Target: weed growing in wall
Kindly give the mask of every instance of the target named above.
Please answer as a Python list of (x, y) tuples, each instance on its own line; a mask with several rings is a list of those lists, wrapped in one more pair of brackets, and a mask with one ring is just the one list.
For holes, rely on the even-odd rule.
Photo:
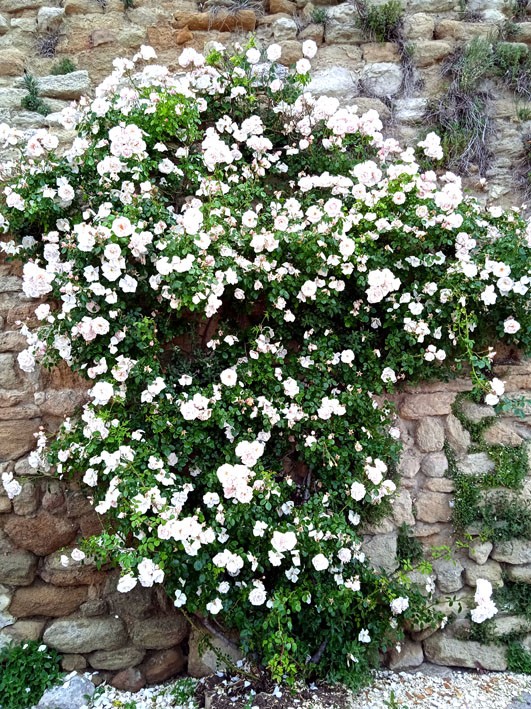
[(21, 107), (29, 111), (33, 111), (42, 115), (48, 115), (51, 111), (49, 105), (40, 97), (39, 92), (38, 80), (33, 75), (26, 73), (23, 78), (23, 85), (27, 92), (26, 96), (23, 97), (21, 101)]

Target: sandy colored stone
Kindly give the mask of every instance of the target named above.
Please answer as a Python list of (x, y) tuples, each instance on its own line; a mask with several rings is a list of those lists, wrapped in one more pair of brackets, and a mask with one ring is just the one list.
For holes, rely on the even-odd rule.
[(3, 629), (2, 633), (10, 638), (13, 642), (18, 643), (25, 641), (36, 641), (41, 638), (46, 622), (45, 620), (17, 620), (16, 622), (8, 627)]
[(489, 541), (483, 542), (479, 539), (473, 541), (470, 545), (468, 550), (468, 554), (471, 559), (477, 563), (475, 564), (483, 565), (485, 564), (493, 548), (493, 544)]
[(451, 516), (451, 509), (450, 507), (451, 495), (447, 494), (428, 491), (420, 492), (415, 503), (416, 517), (420, 521), (432, 523), (439, 522), (448, 522)]
[(390, 42), (371, 42), (365, 44), (362, 46), (363, 58), (366, 62), (400, 62), (400, 56), (397, 44)]
[(280, 13), (285, 13), (290, 15), (294, 15), (297, 10), (297, 4), (289, 0), (269, 0), (269, 10), (271, 14)]
[(310, 39), (314, 41), (319, 45), (322, 44), (324, 37), (324, 25), (312, 23), (299, 32), (298, 37), (299, 40), (302, 41)]
[(419, 67), (426, 67), (438, 63), (453, 52), (454, 48), (454, 44), (450, 41), (438, 40), (417, 40), (414, 44), (412, 60), (414, 64)]
[(466, 452), (470, 445), (471, 441), (470, 434), (462, 425), (458, 418), (451, 413), (446, 419), (446, 439), (451, 447), (458, 456), (462, 456)]
[(51, 617), (61, 617), (73, 613), (87, 597), (87, 587), (79, 587), (61, 588), (40, 582), (36, 582), (32, 586), (16, 589), (10, 607), (10, 613), (19, 618), (39, 615)]
[(447, 478), (441, 477), (443, 478), (430, 478), (423, 483), (423, 488), (430, 491), (447, 493), (455, 491), (455, 485), (453, 480)]
[(514, 447), (522, 444), (523, 440), (514, 429), (510, 423), (499, 421), (488, 428), (483, 434), (483, 439), (486, 444), (491, 445), (500, 445)]
[(40, 556), (46, 556), (70, 543), (76, 537), (77, 526), (67, 519), (51, 515), (45, 512), (41, 512), (34, 517), (26, 518), (12, 515), (7, 518), (4, 526), (4, 530), (18, 547), (32, 552)]
[(433, 417), (426, 417), (418, 422), (416, 433), (416, 441), (419, 447), (422, 451), (427, 453), (440, 451), (443, 449), (445, 437), (443, 425), (441, 421)]
[(0, 333), (0, 352), (19, 352), (27, 347), (27, 342), (25, 337), (18, 331), (7, 331)]
[(399, 406), (399, 412), (402, 417), (406, 419), (422, 419), (428, 416), (443, 416), (451, 413), (451, 407), (455, 399), (456, 394), (453, 392), (443, 392), (409, 395), (403, 400)]
[(435, 20), (432, 14), (422, 12), (409, 14), (404, 17), (403, 26), (404, 37), (408, 40), (431, 40), (433, 37), (435, 25)]
[(413, 513), (412, 499), (409, 491), (405, 489), (399, 489), (397, 493), (394, 495), (392, 503), (392, 510), (393, 520), (396, 525), (406, 524), (411, 526), (415, 523), (415, 519)]
[(25, 57), (23, 53), (17, 49), (13, 48), (9, 48), (5, 49), (0, 49), (0, 77), (7, 76), (12, 77), (19, 76), (23, 73), (25, 65)]
[(302, 48), (302, 44), (296, 40), (288, 40), (280, 42), (280, 44), (282, 53), (279, 62), (286, 66), (290, 66), (294, 64), (303, 57)]
[(465, 22), (449, 19), (442, 19), (435, 25), (434, 35), (436, 39), (444, 39), (449, 38), (457, 40), (469, 40), (479, 36), (484, 37), (497, 33), (496, 25), (479, 22), (475, 23)]
[(504, 569), (508, 579), (512, 581), (531, 584), (531, 563), (527, 564), (519, 565), (509, 565)]
[(97, 29), (92, 32), (89, 37), (89, 42), (90, 46), (94, 48), (102, 45), (107, 44), (115, 43), (117, 39), (116, 36), (110, 29), (103, 28), (101, 29)]
[(249, 9), (236, 12), (229, 12), (222, 10), (215, 13), (199, 13), (177, 12), (174, 17), (174, 21), (177, 28), (182, 28), (186, 27), (193, 31), (204, 31), (215, 30), (225, 32), (230, 32), (238, 30), (245, 31), (253, 31), (256, 26), (256, 15), (254, 11)]

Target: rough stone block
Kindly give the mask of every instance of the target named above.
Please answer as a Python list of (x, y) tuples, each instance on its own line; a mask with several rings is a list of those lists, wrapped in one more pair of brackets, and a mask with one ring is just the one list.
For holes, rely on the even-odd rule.
[(484, 645), (474, 641), (467, 641), (455, 639), (444, 633), (437, 633), (424, 641), (424, 651), (427, 659), (434, 664), (464, 667), (475, 669), (479, 667), (486, 670), (503, 671), (507, 669), (506, 648), (498, 645)]
[(124, 624), (120, 619), (111, 617), (101, 618), (82, 618), (70, 617), (64, 619), (53, 621), (44, 634), (43, 639), (46, 644), (62, 653), (75, 654), (85, 654), (97, 650), (108, 650), (117, 649), (125, 645), (127, 641), (127, 635)]
[(505, 571), (508, 579), (512, 581), (531, 584), (531, 564), (525, 564), (520, 566), (516, 565), (511, 565), (506, 567)]
[(399, 64), (387, 62), (380, 62), (366, 65), (362, 71), (361, 80), (363, 87), (368, 93), (381, 98), (393, 96), (399, 91), (402, 85), (403, 77), (403, 70)]
[(148, 684), (161, 683), (174, 676), (183, 670), (186, 664), (186, 660), (180, 647), (178, 647), (159, 651), (155, 653), (144, 662), (140, 668), (144, 675)]
[(18, 547), (32, 552), (40, 556), (45, 556), (69, 544), (76, 537), (77, 526), (70, 520), (51, 515), (45, 512), (41, 512), (34, 517), (30, 518), (11, 516), (5, 522), (4, 529)]
[(448, 461), (446, 455), (442, 452), (434, 452), (436, 453), (431, 453), (425, 456), (422, 460), (420, 468), (425, 475), (429, 477), (440, 478), (444, 477), (448, 469)]
[(87, 597), (87, 587), (81, 587), (61, 588), (40, 582), (36, 582), (32, 586), (16, 589), (9, 609), (12, 615), (19, 618), (34, 616), (62, 617), (73, 613)]
[(12, 77), (19, 76), (24, 73), (25, 59), (24, 54), (16, 48), (7, 48), (5, 49), (0, 49), (0, 75), (5, 77), (9, 76)]
[(469, 547), (468, 552), (469, 557), (479, 565), (482, 565), (486, 563), (491, 552), (493, 548), (493, 544), (489, 541), (483, 542), (478, 539), (471, 543)]
[(531, 563), (531, 545), (528, 540), (513, 539), (508, 541), (496, 543), (491, 555), (494, 560), (510, 564), (519, 565)]
[(32, 418), (34, 419), (21, 420), (0, 421), (0, 463), (4, 461), (16, 460), (30, 451), (35, 447), (35, 439), (34, 435), (39, 429), (41, 422), (41, 418)]
[(417, 519), (424, 522), (448, 522), (451, 515), (450, 501), (452, 496), (448, 494), (428, 491), (422, 491), (418, 496), (415, 505)]
[(369, 562), (373, 568), (377, 570), (381, 569), (390, 573), (396, 569), (398, 565), (396, 556), (397, 546), (397, 532), (377, 535), (371, 538), (365, 538), (362, 547), (362, 549), (365, 553)]
[(398, 671), (417, 667), (422, 664), (424, 657), (421, 642), (414, 642), (410, 640), (405, 640), (399, 644), (400, 650), (393, 648), (389, 654), (388, 665), (391, 670)]
[(495, 464), (485, 452), (467, 454), (462, 460), (458, 461), (457, 466), (460, 473), (473, 476), (480, 476), (494, 471), (495, 467)]
[(399, 412), (402, 417), (408, 419), (422, 419), (429, 416), (444, 416), (451, 413), (451, 407), (455, 399), (456, 394), (453, 392), (435, 392), (437, 393), (408, 395), (404, 399), (399, 407)]
[(97, 585), (103, 583), (106, 577), (106, 572), (98, 569), (86, 559), (82, 561), (76, 561), (70, 558), (66, 568), (61, 562), (61, 557), (64, 553), (59, 551), (47, 556), (40, 571), (40, 575), (43, 580), (56, 586), (67, 587), (86, 585)]
[(101, 650), (91, 653), (88, 658), (89, 663), (94, 669), (105, 670), (117, 670), (124, 669), (135, 666), (141, 662), (145, 655), (145, 650), (135, 647), (129, 646), (115, 650)]
[(442, 450), (444, 445), (444, 427), (441, 421), (433, 417), (427, 417), (418, 422), (416, 433), (416, 440), (418, 445), (421, 450), (428, 453)]
[(462, 588), (463, 584), (462, 578), (463, 566), (459, 560), (454, 560), (438, 559), (433, 562), (433, 568), (437, 577), (437, 583), (441, 591), (445, 593), (453, 593), (460, 590)]
[(158, 616), (144, 619), (137, 619), (131, 622), (129, 626), (129, 632), (132, 640), (135, 645), (149, 649), (166, 649), (179, 644), (189, 635), (189, 626), (184, 616), (179, 613), (171, 615)]
[(467, 584), (474, 587), (477, 585), (478, 579), (484, 579), (490, 582), (494, 588), (499, 588), (504, 585), (501, 565), (497, 562), (492, 560), (487, 560), (484, 564), (480, 565), (472, 561), (465, 560), (465, 579)]
[(404, 37), (409, 40), (417, 40), (421, 39), (430, 40), (433, 38), (435, 24), (434, 16), (420, 11), (419, 13), (407, 14), (404, 19), (403, 26)]

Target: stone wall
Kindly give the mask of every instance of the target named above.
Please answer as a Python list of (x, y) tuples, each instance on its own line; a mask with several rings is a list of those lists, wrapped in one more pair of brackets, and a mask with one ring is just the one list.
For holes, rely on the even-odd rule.
[[(34, 306), (20, 291), (21, 282), (16, 265), (0, 265), (0, 473), (12, 471), (23, 484), (22, 494), (11, 501), (0, 489), (0, 647), (12, 640), (40, 639), (64, 653), (63, 666), (68, 670), (89, 667), (100, 670), (119, 687), (140, 687), (146, 682), (157, 682), (183, 670), (199, 676), (217, 665), (214, 653), (200, 660), (197, 631), (190, 638), (188, 624), (159, 590), (138, 588), (127, 594), (116, 593), (117, 572), (100, 570), (84, 561), (72, 561), (69, 554), (79, 537), (99, 531), (102, 522), (79, 490), (53, 479), (35, 475), (27, 460), (40, 426), (53, 431), (63, 416), (74, 411), (84, 398), (80, 383), (67, 371), (21, 373), (16, 363), (16, 355), (26, 344), (16, 329), (19, 319), (30, 319)], [(471, 439), (455, 406), (472, 422), (489, 419), (481, 438), (485, 444), (527, 449), (531, 454), (531, 415), (520, 419), (510, 414), (495, 418), (492, 408), (457, 399), (472, 388), (468, 379), (406, 387), (396, 398), (398, 422), (405, 448), (399, 468), (400, 484), (393, 506), (393, 516), (366, 532), (365, 550), (374, 565), (390, 571), (397, 569), (397, 528), (406, 523), (412, 538), (421, 541), (427, 559), (432, 548), (446, 545), (452, 548), (452, 559), (435, 559), (433, 576), (443, 609), (458, 619), (441, 632), (418, 628), (398, 653), (394, 650), (387, 660), (394, 669), (418, 665), (426, 659), (441, 664), (475, 667), (478, 660), (485, 669), (505, 669), (507, 653), (503, 647), (481, 646), (468, 638), (469, 623), (466, 619), (477, 578), (487, 578), (496, 589), (507, 579), (531, 584), (531, 542), (518, 540), (495, 544), (479, 538), (480, 528), (470, 525), (468, 545), (459, 551), (455, 541), (464, 537), (457, 534), (451, 520), (455, 494), (453, 474), (476, 476), (493, 472), (494, 462)], [(496, 374), (505, 380), (508, 397), (528, 396), (531, 391), (531, 362), (520, 362), (497, 367)], [(531, 651), (531, 629), (524, 619), (502, 613), (494, 620), (498, 634), (518, 630), (523, 633), (523, 641)], [(531, 503), (531, 468), (518, 497)], [(445, 604), (449, 594), (464, 602), (460, 613)], [(414, 571), (414, 579), (422, 583), (429, 581)], [(232, 652), (231, 645), (222, 650)]]
[[(46, 125), (57, 127), (56, 111), (88, 91), (109, 72), (115, 55), (130, 55), (143, 43), (154, 45), (162, 62), (174, 67), (181, 47), (202, 48), (209, 39), (229, 43), (252, 30), (263, 44), (275, 41), (282, 45), (284, 63), (300, 59), (302, 40), (312, 38), (319, 44), (312, 91), (334, 94), (365, 109), (376, 108), (395, 132), (410, 142), (421, 128), (427, 102), (445, 91), (440, 64), (465, 40), (495, 31), (506, 18), (504, 3), (498, 0), (471, 0), (466, 4), (480, 22), (461, 22), (458, 0), (406, 0), (405, 37), (414, 46), (413, 63), (418, 81), (414, 90), (405, 93), (399, 53), (395, 44), (370, 42), (356, 26), (354, 7), (348, 3), (271, 0), (266, 7), (256, 2), (243, 11), (233, 12), (232, 0), (163, 2), (156, 0), (135, 0), (135, 8), (124, 11), (123, 0), (3, 0), (0, 12), (0, 119), (29, 130)], [(101, 671), (118, 686), (133, 688), (164, 679), (183, 670), (199, 676), (215, 666), (215, 655), (199, 659), (197, 631), (190, 634), (188, 625), (160, 593), (148, 588), (124, 595), (116, 593), (116, 572), (100, 570), (90, 564), (71, 561), (66, 567), (61, 560), (79, 537), (97, 531), (101, 522), (79, 490), (33, 474), (27, 460), (40, 426), (54, 432), (63, 416), (74, 412), (84, 399), (83, 386), (66, 370), (25, 374), (16, 365), (16, 354), (26, 346), (19, 332), (19, 321), (31, 322), (35, 305), (21, 294), (18, 268), (0, 263), (0, 472), (13, 472), (23, 483), (23, 493), (12, 501), (0, 491), (0, 646), (12, 640), (40, 639), (64, 653), (63, 665), (66, 670), (90, 667)], [(427, 550), (444, 544), (455, 548), (456, 535), (451, 519), (455, 493), (452, 473), (478, 475), (492, 471), (493, 461), (475, 445), (452, 408), (458, 395), (471, 387), (466, 379), (406, 389), (396, 398), (405, 448), (400, 467), (401, 486), (394, 503), (393, 517), (367, 532), (365, 550), (375, 565), (396, 570), (398, 528), (405, 523)], [(454, 554), (453, 560), (440, 559), (433, 562), (437, 593), (471, 599), (477, 578), (487, 578), (497, 587), (507, 578), (531, 584), (531, 546), (528, 541), (484, 542), (472, 525), (469, 545)], [(457, 621), (440, 633), (417, 628), (399, 652), (393, 651), (387, 659), (394, 669), (418, 665), (425, 659), (442, 664), (501, 669), (507, 667), (504, 647), (482, 646), (468, 638), (466, 602)], [(518, 201), (510, 176), (521, 155), (523, 136), (531, 125), (518, 119), (519, 107), (511, 93), (498, 86), (490, 106), (497, 125), (496, 152), (484, 196), (504, 202)], [(508, 415), (496, 420), (482, 433), (485, 442), (513, 447), (531, 445), (531, 416), (521, 420)], [(25, 68), (40, 77), (41, 93), (54, 112), (46, 117), (21, 109), (21, 76)], [(510, 395), (531, 391), (531, 364), (519, 363), (497, 367)], [(498, 634), (527, 629), (523, 620), (503, 613), (495, 621)], [(63, 76), (49, 76), (52, 65), (64, 56), (74, 59), (79, 71)], [(463, 402), (472, 421), (493, 414), (490, 409)], [(531, 44), (531, 21), (519, 22), (519, 41)], [(530, 475), (518, 497), (531, 502)], [(42, 57), (46, 42), (56, 44), (53, 57)], [(478, 176), (468, 178), (469, 188), (479, 188)], [(531, 650), (530, 633), (522, 641)]]

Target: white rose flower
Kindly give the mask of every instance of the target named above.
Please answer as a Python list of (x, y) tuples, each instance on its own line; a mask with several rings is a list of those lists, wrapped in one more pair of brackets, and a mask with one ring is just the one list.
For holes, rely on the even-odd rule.
[(312, 564), (317, 571), (321, 571), (326, 570), (329, 566), (329, 562), (327, 558), (322, 554), (318, 554), (312, 558)]

